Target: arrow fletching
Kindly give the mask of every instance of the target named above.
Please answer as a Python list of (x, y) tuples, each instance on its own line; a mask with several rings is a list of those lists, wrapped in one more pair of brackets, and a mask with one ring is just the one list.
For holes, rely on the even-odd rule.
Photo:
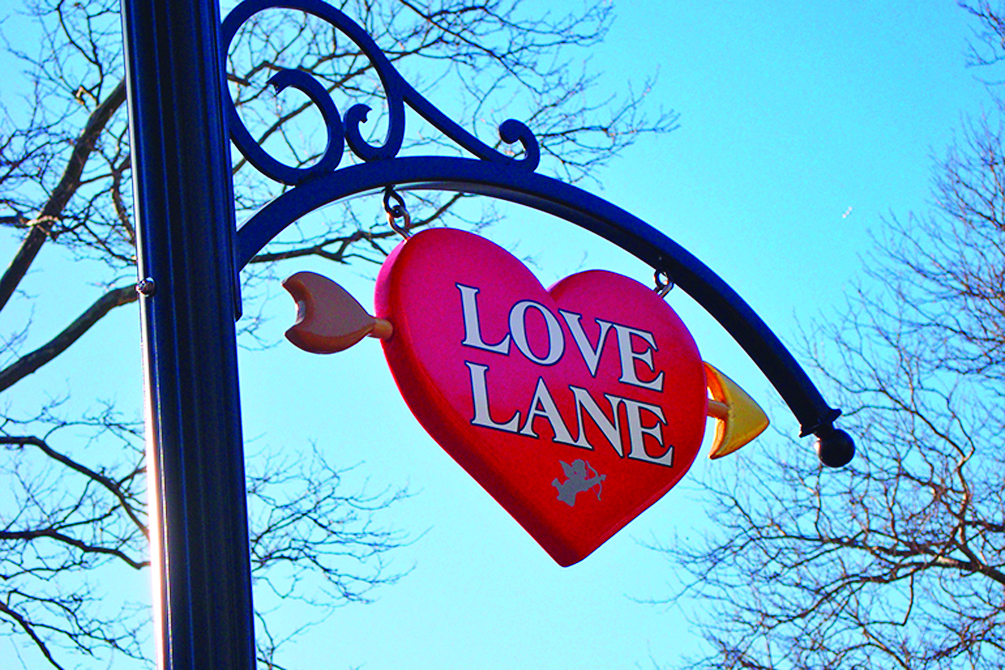
[(372, 317), (348, 292), (335, 282), (317, 273), (302, 271), (291, 276), (281, 283), (297, 303), (297, 317), (294, 325), (286, 331), (286, 338), (297, 347), (312, 353), (330, 354), (348, 349), (367, 335), (384, 339), (390, 337), (393, 329), (389, 321)]

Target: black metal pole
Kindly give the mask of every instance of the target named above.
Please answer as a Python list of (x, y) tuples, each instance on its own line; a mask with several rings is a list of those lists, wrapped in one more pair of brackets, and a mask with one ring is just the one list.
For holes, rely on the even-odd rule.
[(255, 665), (246, 500), (234, 319), (239, 291), (235, 280), (233, 192), (222, 100), (225, 85), (218, 47), (219, 9), (215, 0), (122, 0), (136, 219), (148, 419), (148, 468), (158, 665), (164, 670), (251, 670)]

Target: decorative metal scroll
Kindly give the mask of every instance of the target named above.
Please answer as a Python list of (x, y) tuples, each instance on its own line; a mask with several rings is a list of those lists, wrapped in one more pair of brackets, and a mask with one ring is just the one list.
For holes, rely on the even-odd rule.
[(268, 0), (248, 0), (234, 9), (223, 22), (220, 35), (225, 52), (242, 24), (257, 12), (274, 8), (296, 9), (319, 18), (336, 28), (358, 45), (374, 67), (386, 95), (389, 113), (387, 135), (382, 145), (374, 146), (364, 140), (359, 126), (367, 120), (371, 107), (358, 103), (347, 110), (344, 122), (325, 87), (302, 70), (283, 69), (268, 80), (278, 92), (291, 87), (304, 93), (319, 109), (327, 127), (328, 143), (325, 152), (315, 164), (308, 167), (289, 167), (270, 156), (258, 145), (238, 115), (232, 99), (226, 108), (233, 141), (250, 163), (271, 179), (289, 185), (297, 185), (317, 176), (335, 170), (341, 161), (346, 143), (354, 154), (365, 161), (393, 159), (401, 149), (405, 130), (405, 103), (448, 137), (480, 159), (532, 171), (537, 168), (540, 158), (539, 143), (526, 124), (512, 119), (504, 121), (499, 127), (500, 138), (508, 144), (520, 143), (525, 154), (520, 159), (505, 155), (476, 138), (434, 106), (406, 82), (367, 33), (341, 11), (319, 0), (291, 0), (283, 2)]
[[(386, 138), (376, 147), (365, 140), (360, 129), (371, 109), (362, 103), (351, 106), (342, 118), (326, 87), (302, 70), (282, 70), (269, 80), (279, 90), (292, 87), (304, 93), (319, 109), (327, 127), (327, 146), (320, 159), (308, 167), (291, 167), (278, 161), (259, 146), (241, 120), (231, 99), (225, 102), (232, 140), (248, 161), (269, 178), (293, 187), (269, 203), (238, 228), (237, 265), (242, 267), (283, 229), (312, 211), (352, 195), (377, 191), (384, 188), (440, 190), (479, 194), (524, 205), (568, 221), (596, 233), (644, 261), (689, 294), (726, 329), (769, 379), (801, 424), (801, 436), (812, 434), (818, 436), (818, 453), (825, 465), (844, 465), (855, 451), (852, 439), (832, 424), (841, 412), (829, 406), (797, 361), (745, 301), (707, 266), (661, 232), (626, 211), (582, 189), (537, 173), (540, 151), (537, 139), (524, 123), (509, 119), (498, 127), (502, 142), (522, 145), (523, 156), (518, 158), (499, 152), (459, 126), (409, 85), (377, 46), (373, 39), (344, 13), (318, 0), (245, 0), (222, 23), (221, 42), (224, 55), (241, 25), (257, 12), (274, 8), (299, 10), (327, 22), (358, 45), (375, 68), (386, 95), (389, 116)], [(474, 157), (398, 156), (405, 135), (405, 104)], [(346, 145), (362, 162), (340, 168)]]

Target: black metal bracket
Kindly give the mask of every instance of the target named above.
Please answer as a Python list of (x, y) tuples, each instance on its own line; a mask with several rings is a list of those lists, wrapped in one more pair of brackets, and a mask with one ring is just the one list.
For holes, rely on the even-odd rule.
[[(389, 114), (386, 138), (378, 147), (367, 143), (359, 129), (371, 108), (360, 103), (349, 108), (343, 119), (325, 87), (302, 70), (282, 70), (269, 80), (279, 91), (290, 86), (303, 92), (317, 105), (326, 123), (328, 144), (320, 160), (305, 168), (287, 166), (266, 153), (253, 139), (229, 98), (225, 102), (232, 141), (252, 165), (269, 178), (293, 187), (266, 205), (237, 229), (237, 266), (242, 267), (284, 228), (316, 209), (354, 195), (378, 191), (387, 187), (449, 191), (478, 194), (523, 205), (574, 223), (614, 243), (657, 270), (665, 272), (726, 329), (772, 383), (801, 424), (801, 436), (816, 434), (818, 454), (824, 464), (837, 467), (846, 464), (855, 452), (852, 438), (832, 425), (841, 412), (829, 406), (797, 361), (749, 305), (710, 268), (654, 227), (613, 204), (573, 185), (536, 173), (541, 153), (536, 139), (526, 124), (510, 119), (499, 126), (500, 137), (505, 144), (520, 144), (522, 155), (518, 158), (492, 148), (455, 123), (408, 84), (361, 26), (335, 8), (318, 0), (245, 0), (222, 23), (221, 45), (224, 55), (240, 26), (257, 12), (272, 8), (297, 9), (326, 21), (358, 45), (374, 66), (385, 92)], [(404, 136), (406, 104), (473, 157), (398, 156)], [(363, 162), (339, 168), (346, 147)]]

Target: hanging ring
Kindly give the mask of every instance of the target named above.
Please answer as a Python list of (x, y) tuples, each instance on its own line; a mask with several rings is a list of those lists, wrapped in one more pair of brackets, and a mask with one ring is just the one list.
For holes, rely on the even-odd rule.
[(671, 276), (667, 270), (663, 269), (655, 270), (654, 277), (655, 285), (654, 289), (661, 297), (665, 298), (668, 293), (674, 288), (675, 284)]
[[(398, 234), (407, 239), (411, 234), (409, 230), (411, 219), (403, 198), (391, 185), (385, 188), (383, 196), (383, 206), (386, 213), (390, 227)], [(397, 220), (403, 218), (403, 225), (398, 225)], [(393, 198), (395, 204), (390, 203)]]

